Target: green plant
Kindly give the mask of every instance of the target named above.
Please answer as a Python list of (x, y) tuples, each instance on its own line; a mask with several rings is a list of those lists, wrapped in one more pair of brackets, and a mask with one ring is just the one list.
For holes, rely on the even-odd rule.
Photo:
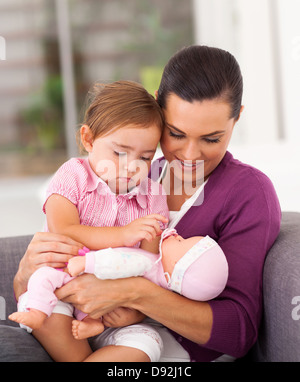
[(31, 140), (29, 143), (30, 148), (51, 150), (51, 149), (63, 147), (65, 140), (64, 136), (63, 113), (62, 82), (61, 76), (56, 75), (50, 75), (47, 79), (43, 88), (37, 94), (33, 95), (29, 102), (29, 106), (21, 112), (21, 117), (27, 129), (32, 129)]
[[(168, 25), (163, 19), (161, 6), (153, 1), (145, 0), (140, 0), (136, 2), (135, 14), (130, 25), (130, 41), (125, 45), (125, 49), (133, 53), (137, 58), (139, 69), (139, 78), (144, 87), (153, 95), (158, 88), (162, 74), (163, 68), (171, 56), (179, 49), (183, 46), (192, 42), (192, 35), (190, 25), (173, 24), (172, 26)], [(180, 0), (172, 0), (172, 4), (175, 8), (180, 5)]]

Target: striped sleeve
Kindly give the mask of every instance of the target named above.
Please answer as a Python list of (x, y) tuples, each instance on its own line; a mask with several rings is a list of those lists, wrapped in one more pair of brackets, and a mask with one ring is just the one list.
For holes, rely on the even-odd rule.
[(87, 184), (87, 173), (85, 169), (82, 165), (80, 159), (73, 158), (63, 164), (57, 171), (51, 180), (47, 188), (45, 202), (43, 208), (44, 213), (46, 213), (45, 208), (46, 203), (49, 197), (53, 194), (57, 194), (62, 196), (66, 198), (72, 202), (76, 207), (78, 204), (78, 202), (83, 194)]

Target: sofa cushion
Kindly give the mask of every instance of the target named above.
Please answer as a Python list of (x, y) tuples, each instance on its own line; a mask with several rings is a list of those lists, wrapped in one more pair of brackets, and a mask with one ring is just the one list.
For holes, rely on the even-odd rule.
[(282, 222), (280, 234), (268, 254), (266, 260), (264, 268), (263, 288), (264, 294), (264, 314), (259, 334), (258, 340), (253, 353), (256, 361), (271, 362), (300, 361), (300, 213), (290, 212), (284, 212), (282, 218)]
[(18, 327), (14, 327), (0, 324), (0, 362), (48, 362), (53, 361), (48, 354), (33, 336), (28, 334), (25, 330)]
[(0, 324), (4, 324), (12, 326), (19, 326), (18, 324), (11, 321), (7, 319), (7, 316), (16, 310), (16, 302), (14, 297), (13, 288), (13, 280), (18, 268), (18, 265), (20, 260), (24, 254), (28, 245), (32, 238), (32, 236), (19, 236), (21, 237), (1, 238), (0, 243), (0, 262), (1, 260), (0, 272)]

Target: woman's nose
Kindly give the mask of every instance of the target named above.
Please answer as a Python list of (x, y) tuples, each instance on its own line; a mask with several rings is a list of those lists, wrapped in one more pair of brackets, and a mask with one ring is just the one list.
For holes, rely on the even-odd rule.
[(185, 147), (184, 147), (182, 152), (183, 158), (182, 158), (183, 160), (194, 161), (200, 158), (201, 155), (200, 150), (197, 144), (193, 142), (188, 142)]

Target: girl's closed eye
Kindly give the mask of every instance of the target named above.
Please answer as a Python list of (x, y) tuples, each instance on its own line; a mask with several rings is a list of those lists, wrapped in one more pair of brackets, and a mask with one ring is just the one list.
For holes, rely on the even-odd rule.
[(122, 156), (124, 156), (128, 154), (125, 152), (119, 152), (114, 150), (114, 154), (119, 157)]

